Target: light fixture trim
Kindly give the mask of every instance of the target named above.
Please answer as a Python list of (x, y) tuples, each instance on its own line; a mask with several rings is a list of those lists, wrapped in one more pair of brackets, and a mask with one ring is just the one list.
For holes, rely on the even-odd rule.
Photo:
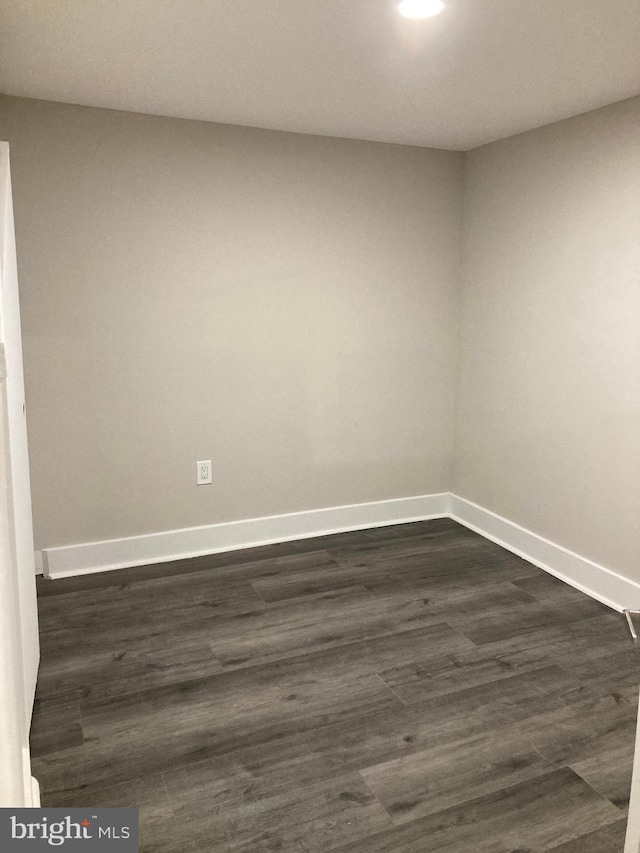
[(440, 13), (444, 8), (444, 3), (440, 0), (402, 0), (397, 8), (400, 14), (407, 18), (414, 19), (422, 19), (432, 17)]

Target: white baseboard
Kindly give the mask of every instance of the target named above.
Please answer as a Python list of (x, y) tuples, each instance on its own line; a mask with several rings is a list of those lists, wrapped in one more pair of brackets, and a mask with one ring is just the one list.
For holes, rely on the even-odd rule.
[(448, 493), (443, 493), (300, 512), (83, 544), (44, 549), (42, 553), (44, 573), (48, 578), (60, 578), (175, 560), (337, 533), (445, 517), (453, 519), (617, 611), (640, 608), (640, 585), (604, 567), (542, 537), (470, 501)]
[(31, 779), (31, 808), (41, 808), (41, 799), (40, 786), (38, 780), (32, 776)]
[(169, 561), (263, 545), (343, 532), (444, 517), (449, 515), (450, 494), (443, 493), (300, 512), (97, 542), (43, 549), (44, 575), (49, 578), (59, 578)]
[(604, 567), (542, 537), (476, 504), (452, 494), (450, 500), (450, 515), (455, 520), (549, 573), (615, 610), (640, 609), (640, 585)]
[(35, 550), (35, 557), (34, 561), (35, 567), (35, 575), (43, 575), (43, 554), (41, 550)]

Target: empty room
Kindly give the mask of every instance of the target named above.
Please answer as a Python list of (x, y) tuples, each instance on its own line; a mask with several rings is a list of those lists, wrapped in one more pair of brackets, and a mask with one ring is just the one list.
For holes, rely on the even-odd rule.
[(640, 853), (640, 746), (636, 749), (640, 615), (640, 5), (634, 0), (96, 0), (0, 0), (0, 851), (62, 849), (174, 853)]

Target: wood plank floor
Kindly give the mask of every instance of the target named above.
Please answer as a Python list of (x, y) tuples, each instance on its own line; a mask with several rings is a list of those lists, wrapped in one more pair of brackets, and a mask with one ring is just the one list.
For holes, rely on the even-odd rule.
[(67, 580), (38, 581), (42, 658), (32, 736), (33, 766), (45, 806), (139, 806), (143, 850), (152, 853), (329, 853), (544, 853), (622, 853), (629, 792), (640, 658), (629, 642), (622, 617), (448, 519), (314, 539)]

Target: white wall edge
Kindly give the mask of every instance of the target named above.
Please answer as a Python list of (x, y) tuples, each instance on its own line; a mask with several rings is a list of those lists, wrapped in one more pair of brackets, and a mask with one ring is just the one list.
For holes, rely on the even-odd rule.
[(618, 574), (609, 569), (548, 540), (495, 513), (456, 495), (450, 495), (450, 514), (451, 518), (524, 559), (600, 602), (620, 612), (625, 609), (640, 609), (640, 584)]
[(43, 549), (43, 574), (49, 578), (62, 578), (155, 563), (171, 561), (282, 542), (369, 528), (447, 517), (450, 511), (450, 493), (426, 495), (321, 509), (162, 532), (125, 538)]

